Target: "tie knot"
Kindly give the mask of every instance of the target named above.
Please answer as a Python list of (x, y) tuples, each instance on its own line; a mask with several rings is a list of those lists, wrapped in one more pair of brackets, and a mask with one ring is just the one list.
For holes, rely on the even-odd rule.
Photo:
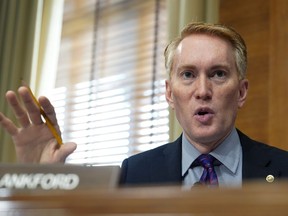
[(202, 184), (207, 185), (218, 185), (218, 180), (217, 175), (214, 169), (215, 164), (217, 166), (221, 165), (220, 164), (220, 162), (211, 155), (209, 154), (202, 154), (195, 160), (195, 164), (197, 164), (201, 165), (204, 169), (201, 177), (199, 182)]
[(203, 154), (201, 155), (196, 159), (199, 164), (203, 167), (207, 169), (213, 167), (214, 165), (214, 161), (216, 160), (212, 155), (208, 154)]

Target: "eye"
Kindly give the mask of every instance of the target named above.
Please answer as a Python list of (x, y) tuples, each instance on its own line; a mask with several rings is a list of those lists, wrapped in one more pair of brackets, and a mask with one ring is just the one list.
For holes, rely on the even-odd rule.
[(194, 72), (188, 71), (184, 71), (182, 74), (183, 78), (186, 79), (190, 79), (195, 77), (193, 73)]
[(217, 78), (224, 78), (226, 76), (226, 72), (223, 70), (217, 70), (212, 73), (212, 77)]
[(223, 70), (219, 70), (215, 72), (215, 76), (220, 77), (224, 77), (225, 76), (225, 72)]

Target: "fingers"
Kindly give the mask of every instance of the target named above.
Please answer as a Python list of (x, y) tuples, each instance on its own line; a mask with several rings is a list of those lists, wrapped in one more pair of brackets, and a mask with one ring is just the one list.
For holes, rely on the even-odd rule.
[[(53, 106), (47, 98), (43, 96), (39, 98), (39, 101), (34, 97), (30, 89), (25, 86), (21, 86), (18, 90), (19, 95), (24, 105), (20, 104), (20, 103), (15, 92), (9, 90), (6, 94), (6, 98), (14, 113), (18, 121), (23, 128), (27, 128), (31, 126), (31, 122), (35, 125), (39, 125), (43, 124), (42, 116), (41, 115), (44, 110), (46, 115), (49, 119), (49, 124), (51, 123), (56, 129), (58, 134), (61, 136), (60, 128), (57, 122), (56, 114)], [(8, 125), (8, 129), (14, 130), (14, 128)], [(7, 124), (7, 121), (3, 122)]]
[(23, 109), (18, 100), (16, 94), (12, 91), (8, 91), (6, 94), (6, 98), (13, 111), (15, 115), (15, 116), (22, 127), (26, 128), (27, 127), (30, 125), (30, 121), (28, 116), (27, 115), (26, 110)]
[(57, 128), (57, 132), (59, 133), (60, 136), (61, 133), (59, 129), (59, 125), (58, 124), (56, 115), (54, 107), (49, 100), (49, 99), (43, 96), (42, 95), (39, 99), (39, 102), (44, 111), (48, 117), (51, 121), (53, 125), (53, 126)]
[(40, 109), (35, 102), (32, 95), (31, 96), (30, 92), (27, 87), (20, 87), (18, 90), (19, 95), (20, 95), (26, 109), (29, 115), (29, 117), (32, 123), (36, 125), (39, 125), (43, 123), (40, 113)]
[(39, 107), (38, 107), (30, 93), (27, 87), (21, 87), (17, 90), (22, 100), (24, 107), (21, 105), (14, 91), (8, 91), (6, 94), (6, 98), (14, 113), (21, 126), (26, 129), (29, 125), (30, 127), (31, 122), (36, 125), (41, 125), (43, 122), (41, 116)]
[(18, 128), (14, 125), (12, 121), (6, 117), (1, 113), (0, 114), (0, 124), (11, 136), (15, 136), (13, 135), (17, 134), (18, 130)]

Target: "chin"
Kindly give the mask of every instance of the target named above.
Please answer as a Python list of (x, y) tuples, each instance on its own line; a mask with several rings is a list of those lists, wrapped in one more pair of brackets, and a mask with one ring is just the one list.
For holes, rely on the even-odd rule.
[(224, 131), (221, 131), (213, 129), (206, 128), (205, 130), (204, 128), (200, 130), (198, 129), (194, 131), (193, 136), (196, 142), (201, 143), (210, 143), (217, 142), (223, 138), (221, 137), (225, 137)]

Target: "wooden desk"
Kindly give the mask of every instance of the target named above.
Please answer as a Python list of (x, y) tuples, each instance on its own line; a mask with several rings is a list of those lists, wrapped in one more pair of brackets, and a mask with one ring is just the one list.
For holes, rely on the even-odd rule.
[(63, 216), (74, 215), (81, 216), (90, 215), (144, 215), (167, 216), (218, 215), (282, 215), (288, 215), (288, 183), (270, 184), (250, 184), (245, 186), (241, 189), (211, 189), (199, 187), (191, 190), (184, 190), (179, 187), (161, 187), (116, 189), (110, 190), (104, 189), (92, 190), (90, 189), (78, 191), (32, 191), (24, 192), (0, 191), (0, 216), (10, 215), (33, 216), (37, 215), (44, 216), (48, 215), (51, 216), (59, 215)]

